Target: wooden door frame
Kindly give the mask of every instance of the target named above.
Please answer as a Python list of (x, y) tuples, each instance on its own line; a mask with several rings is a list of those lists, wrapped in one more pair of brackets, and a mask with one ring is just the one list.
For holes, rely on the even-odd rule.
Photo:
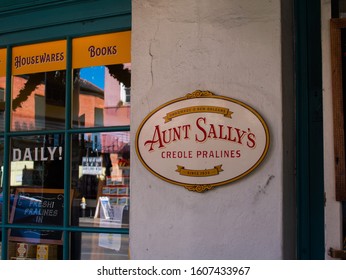
[(342, 66), (341, 29), (346, 28), (346, 19), (337, 18), (339, 19), (331, 19), (330, 24), (331, 48), (332, 85), (333, 105), (334, 140), (335, 173), (335, 195), (337, 201), (346, 201), (346, 190), (345, 167), (345, 153), (344, 108), (343, 88), (342, 79)]

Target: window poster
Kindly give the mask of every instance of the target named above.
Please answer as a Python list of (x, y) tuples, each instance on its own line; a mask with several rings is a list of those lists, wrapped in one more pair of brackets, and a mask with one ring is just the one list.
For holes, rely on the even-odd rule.
[[(63, 224), (64, 194), (64, 189), (50, 189), (28, 188), (17, 188), (16, 193), (15, 200), (13, 204), (10, 218), (10, 222), (16, 224), (22, 224), (49, 225), (58, 226)], [(9, 235), (9, 240), (14, 241), (30, 242), (37, 243), (44, 242), (48, 244), (62, 244), (62, 231), (44, 230), (28, 229), (11, 229)]]

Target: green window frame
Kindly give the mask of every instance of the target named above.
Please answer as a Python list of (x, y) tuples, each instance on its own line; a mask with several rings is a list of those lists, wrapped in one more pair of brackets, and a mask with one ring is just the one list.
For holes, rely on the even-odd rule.
[[(323, 122), (322, 89), (322, 59), (321, 36), (321, 5), (320, 1), (306, 0), (294, 0), (295, 26), (295, 65), (296, 83), (295, 87), (296, 93), (296, 166), (297, 173), (296, 178), (297, 213), (297, 259), (324, 259), (325, 255), (324, 241), (325, 237), (324, 233), (325, 229), (324, 218), (324, 185), (323, 152)], [(311, 32), (311, 30), (318, 30), (318, 32)]]
[[(71, 135), (77, 133), (92, 133), (107, 132), (130, 131), (130, 126), (89, 127), (77, 128), (72, 127), (72, 100), (71, 96), (72, 86), (72, 42), (73, 38), (131, 30), (131, 0), (114, 1), (110, 0), (86, 1), (71, 0), (67, 1), (35, 1), (38, 3), (33, 5), (31, 1), (25, 1), (29, 4), (13, 2), (13, 7), (0, 3), (1, 24), (0, 31), (0, 48), (7, 48), (7, 54), (5, 102), (5, 120), (4, 131), (0, 132), (0, 137), (4, 138), (3, 193), (3, 206), (0, 226), (2, 238), (1, 260), (7, 259), (8, 230), (28, 228), (25, 224), (10, 224), (8, 220), (9, 212), (9, 201), (4, 198), (9, 198), (10, 147), (10, 141), (12, 137), (21, 136), (55, 134), (59, 133), (64, 135), (64, 205), (69, 205), (70, 197), (71, 167)], [(17, 46), (51, 41), (56, 40), (67, 40), (66, 75), (65, 129), (52, 130), (18, 131), (11, 131), (10, 125), (11, 111), (11, 74), (12, 48)], [(70, 233), (84, 232), (89, 233), (96, 233), (129, 234), (129, 230), (125, 228), (118, 228), (82, 227), (70, 225), (70, 207), (64, 207), (63, 220), (63, 226), (43, 226), (34, 225), (29, 227), (39, 230), (52, 230), (63, 231), (63, 248), (62, 259), (66, 260), (70, 259)], [(22, 20), (18, 21), (19, 16)]]

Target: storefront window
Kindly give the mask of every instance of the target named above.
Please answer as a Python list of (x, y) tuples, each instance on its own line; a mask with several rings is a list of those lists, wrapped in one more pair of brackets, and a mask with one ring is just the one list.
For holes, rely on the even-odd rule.
[(131, 72), (130, 63), (125, 64), (120, 64), (105, 66), (100, 66), (88, 67), (74, 70), (75, 84), (74, 83), (73, 122), (74, 127), (98, 127), (130, 125), (130, 106)]
[[(0, 225), (2, 224), (2, 220), (3, 204), (3, 198), (4, 200), (3, 193), (3, 163), (4, 157), (3, 153), (4, 149), (4, 144), (3, 137), (0, 137)], [(0, 258), (1, 260), (2, 246), (2, 231), (0, 227)]]
[(130, 99), (131, 79), (130, 48), (129, 32), (116, 33), (77, 38), (72, 41), (72, 63), (74, 80), (73, 99), (73, 127), (101, 127), (128, 125), (130, 124)]
[[(6, 49), (0, 49), (0, 133), (4, 132), (5, 122), (5, 103), (6, 81)], [(0, 225), (2, 224), (3, 202), (4, 202), (3, 191), (3, 174), (4, 170), (3, 166), (4, 160), (4, 141), (3, 137), (0, 137)], [(2, 231), (0, 228), (0, 259), (1, 261), (2, 251)]]
[(10, 175), (11, 193), (14, 194), (17, 188), (63, 189), (64, 168), (63, 163), (63, 151), (64, 139), (62, 134), (48, 134), (46, 135), (35, 135), (19, 136), (11, 138), (11, 156)]
[(129, 132), (105, 132), (99, 133), (74, 134), (72, 142), (72, 190), (74, 194), (74, 200), (73, 204), (75, 207), (71, 212), (73, 216), (71, 219), (72, 225), (76, 225), (84, 227), (104, 227), (117, 228), (128, 227), (129, 218), (130, 194), (130, 183), (129, 179), (130, 171), (130, 139)]
[(80, 248), (81, 246), (80, 254), (75, 256), (77, 259), (86, 260), (124, 260), (128, 259), (129, 242), (128, 235), (126, 234), (98, 233), (84, 233), (86, 232), (80, 234)]
[(51, 42), (22, 46), (13, 48), (12, 67), (12, 115), (11, 130), (16, 131), (61, 129), (65, 128), (65, 107), (66, 85), (66, 42), (65, 40)]
[[(3, 156), (4, 148), (4, 141), (3, 137), (0, 137), (0, 224), (2, 223), (2, 219), (3, 203), (3, 175), (4, 167), (3, 169), (4, 155)], [(1, 235), (0, 237), (0, 243), (1, 241)]]
[(12, 122), (11, 129), (14, 131), (52, 129), (63, 129), (65, 126), (65, 99), (66, 77), (66, 70), (49, 72), (28, 74), (13, 77), (12, 82)]
[[(11, 79), (5, 78), (6, 50), (0, 50), (0, 210), (1, 238), (6, 233), (8, 241), (1, 256), (10, 259), (128, 259), (128, 244), (130, 193), (130, 136), (129, 132), (130, 118), (130, 90), (131, 86), (130, 41), (130, 31), (12, 47), (11, 56)], [(6, 82), (11, 80), (11, 104), (5, 105)], [(3, 172), (5, 172), (6, 184), (7, 197), (3, 198)], [(11, 118), (5, 121), (5, 107), (10, 108)], [(3, 168), (5, 158), (9, 159), (8, 168)], [(72, 46), (71, 53), (67, 53), (67, 45)], [(4, 212), (4, 201), (9, 210)], [(8, 154), (3, 156), (4, 147)]]
[(54, 225), (62, 225), (63, 207), (63, 184), (64, 167), (63, 154), (63, 139), (61, 134), (52, 134), (50, 135), (43, 135), (23, 136), (13, 137), (11, 143), (10, 186), (10, 202), (11, 206), (10, 213), (10, 223), (14, 223)]
[(10, 200), (9, 223), (16, 224), (27, 225), (29, 228), (21, 229), (23, 228), (10, 229), (8, 236), (9, 242), (8, 246), (9, 258), (13, 258), (18, 257), (18, 247), (15, 255), (11, 255), (13, 244), (22, 244), (29, 253), (31, 247), (34, 253), (23, 256), (19, 256), (19, 259), (24, 258), (36, 258), (37, 246), (45, 245), (49, 244), (49, 250), (55, 250), (54, 256), (55, 260), (61, 250), (62, 242), (62, 232), (54, 230), (39, 230), (29, 226), (63, 226), (64, 199), (63, 176), (64, 172), (63, 163), (63, 138), (61, 134), (50, 134), (48, 135), (19, 136), (11, 138), (10, 185)]
[(37, 230), (28, 228), (26, 231), (26, 236), (32, 235), (34, 237), (31, 239), (21, 236), (15, 239), (11, 236), (19, 235), (21, 231), (17, 229), (15, 231), (14, 229), (10, 230), (10, 236), (12, 241), (8, 241), (8, 251), (7, 258), (10, 260), (58, 260), (62, 259), (62, 248), (61, 241), (53, 241), (49, 239), (42, 238), (38, 243), (36, 236), (42, 236), (40, 237), (50, 236), (48, 237), (54, 236), (58, 237), (62, 236), (62, 231), (49, 231)]
[[(6, 81), (6, 49), (0, 49), (0, 133), (4, 133), (5, 123), (5, 103)], [(4, 198), (3, 193), (3, 184), (4, 162), (4, 139), (1, 135), (0, 140), (0, 226), (4, 222), (2, 221), (3, 211)], [(2, 230), (0, 227), (0, 259), (2, 259)]]

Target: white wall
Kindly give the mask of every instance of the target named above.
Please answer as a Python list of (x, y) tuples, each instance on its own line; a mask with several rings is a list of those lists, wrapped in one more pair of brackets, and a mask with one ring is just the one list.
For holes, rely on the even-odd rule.
[[(281, 43), (280, 0), (260, 0), (133, 0), (132, 49), (132, 89), (131, 98), (132, 114), (131, 125), (132, 133), (130, 243), (131, 259), (283, 259), (283, 171)], [(149, 112), (166, 102), (192, 92), (197, 89), (210, 90), (216, 94), (228, 96), (246, 103), (257, 110), (267, 122), (271, 135), (271, 146), (265, 161), (253, 172), (243, 179), (202, 194), (188, 191), (181, 186), (173, 185), (159, 179), (146, 170), (138, 160), (134, 147), (135, 133), (140, 123)]]

